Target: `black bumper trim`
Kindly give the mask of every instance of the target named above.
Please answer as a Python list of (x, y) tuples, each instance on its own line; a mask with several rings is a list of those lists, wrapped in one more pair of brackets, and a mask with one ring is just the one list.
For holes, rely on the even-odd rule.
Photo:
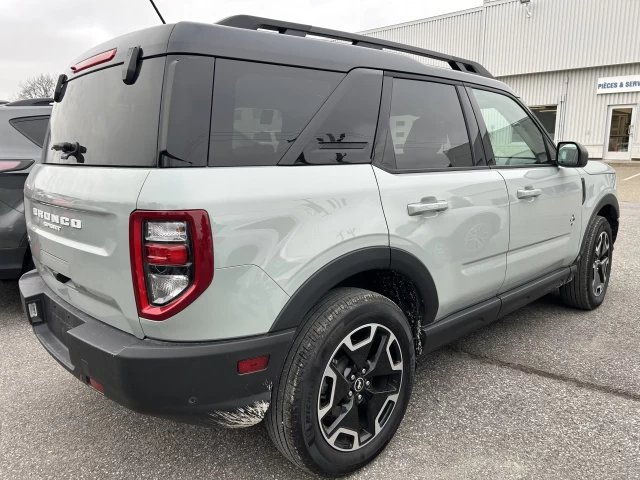
[[(31, 321), (35, 334), (46, 350), (68, 371), (86, 384), (91, 377), (103, 385), (105, 396), (134, 411), (190, 423), (211, 423), (212, 413), (228, 412), (260, 402), (270, 402), (271, 386), (279, 373), (296, 331), (291, 330), (242, 339), (201, 343), (178, 343), (141, 339), (105, 324), (83, 313), (57, 296), (44, 282), (36, 270), (22, 276), (19, 283), (23, 307), (27, 313), (27, 303), (38, 302), (39, 317)], [(269, 354), (269, 363), (266, 370), (246, 375), (237, 375), (237, 361)]]

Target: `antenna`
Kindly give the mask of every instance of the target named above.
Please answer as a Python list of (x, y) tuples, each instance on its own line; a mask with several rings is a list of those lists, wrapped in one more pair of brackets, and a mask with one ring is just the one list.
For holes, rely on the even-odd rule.
[(167, 24), (166, 23), (160, 12), (156, 6), (153, 0), (149, 0), (150, 2), (157, 14), (163, 24)]

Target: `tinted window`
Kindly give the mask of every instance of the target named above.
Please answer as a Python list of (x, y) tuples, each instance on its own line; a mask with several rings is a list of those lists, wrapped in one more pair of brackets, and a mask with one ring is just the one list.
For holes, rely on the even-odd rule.
[(549, 162), (543, 134), (531, 118), (517, 102), (507, 96), (487, 91), (473, 89), (473, 93), (478, 103), (489, 134), (497, 165), (509, 165), (542, 164)]
[(339, 73), (227, 60), (216, 60), (209, 154), (209, 166), (275, 165), (345, 75)]
[(466, 126), (458, 96), (454, 86), (436, 83), (401, 79), (394, 79), (389, 126), (390, 137), (385, 152), (385, 164), (394, 164), (387, 161), (387, 156), (394, 156), (397, 169), (414, 169), (460, 167), (471, 167), (473, 163)]
[[(305, 132), (305, 137), (309, 130), (312, 137), (295, 163), (321, 164), (366, 163), (371, 162), (371, 151), (377, 122), (382, 84), (382, 73), (378, 71), (358, 69), (351, 72), (322, 107)], [(306, 138), (300, 141), (308, 142)]]
[(42, 147), (46, 133), (50, 116), (40, 116), (36, 117), (17, 118), (10, 120), (10, 124), (17, 130), (26, 137), (40, 147)]
[(163, 98), (160, 150), (161, 157), (160, 165), (164, 167), (177, 167), (206, 166), (209, 143), (209, 134), (214, 65), (214, 59), (210, 57), (185, 57), (176, 59), (169, 56), (165, 81), (165, 86)]
[[(79, 143), (87, 149), (84, 155), (84, 165), (127, 166), (156, 166), (160, 104), (165, 63), (165, 57), (145, 59), (141, 62), (139, 75), (134, 85), (126, 85), (122, 80), (122, 65), (92, 72), (72, 79), (66, 83), (61, 101), (55, 104), (51, 117), (50, 145), (61, 142)], [(45, 161), (49, 163), (76, 163), (75, 158), (61, 159), (63, 152), (48, 148)]]

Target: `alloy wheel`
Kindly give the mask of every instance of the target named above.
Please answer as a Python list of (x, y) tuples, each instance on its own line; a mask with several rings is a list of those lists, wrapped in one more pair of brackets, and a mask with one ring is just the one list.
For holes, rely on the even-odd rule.
[(354, 451), (363, 447), (379, 434), (387, 423), (398, 400), (403, 378), (403, 361), (401, 349), (396, 337), (389, 329), (379, 324), (367, 324), (354, 330), (343, 339), (332, 355), (324, 371), (321, 382), (317, 409), (319, 425), (324, 437), (333, 448), (342, 451)]
[(592, 267), (592, 288), (593, 294), (597, 297), (601, 296), (604, 292), (610, 269), (610, 260), (611, 254), (610, 241), (608, 233), (604, 231), (599, 234), (594, 251), (594, 259)]

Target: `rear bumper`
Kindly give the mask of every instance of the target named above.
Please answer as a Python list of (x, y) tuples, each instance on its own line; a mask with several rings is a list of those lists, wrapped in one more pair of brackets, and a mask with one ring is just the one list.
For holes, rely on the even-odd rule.
[[(94, 319), (65, 302), (49, 289), (36, 270), (21, 276), (19, 284), (23, 307), (27, 313), (27, 304), (35, 302), (38, 308), (38, 317), (29, 320), (38, 339), (47, 351), (68, 371), (88, 385), (89, 377), (103, 385), (105, 396), (134, 411), (190, 423), (205, 423), (233, 427), (249, 426), (262, 420), (270, 402), (271, 386), (278, 375), (294, 336), (294, 330), (245, 339), (202, 343), (174, 343), (138, 338)], [(237, 375), (237, 361), (269, 354), (269, 363), (266, 370), (246, 375)]]

